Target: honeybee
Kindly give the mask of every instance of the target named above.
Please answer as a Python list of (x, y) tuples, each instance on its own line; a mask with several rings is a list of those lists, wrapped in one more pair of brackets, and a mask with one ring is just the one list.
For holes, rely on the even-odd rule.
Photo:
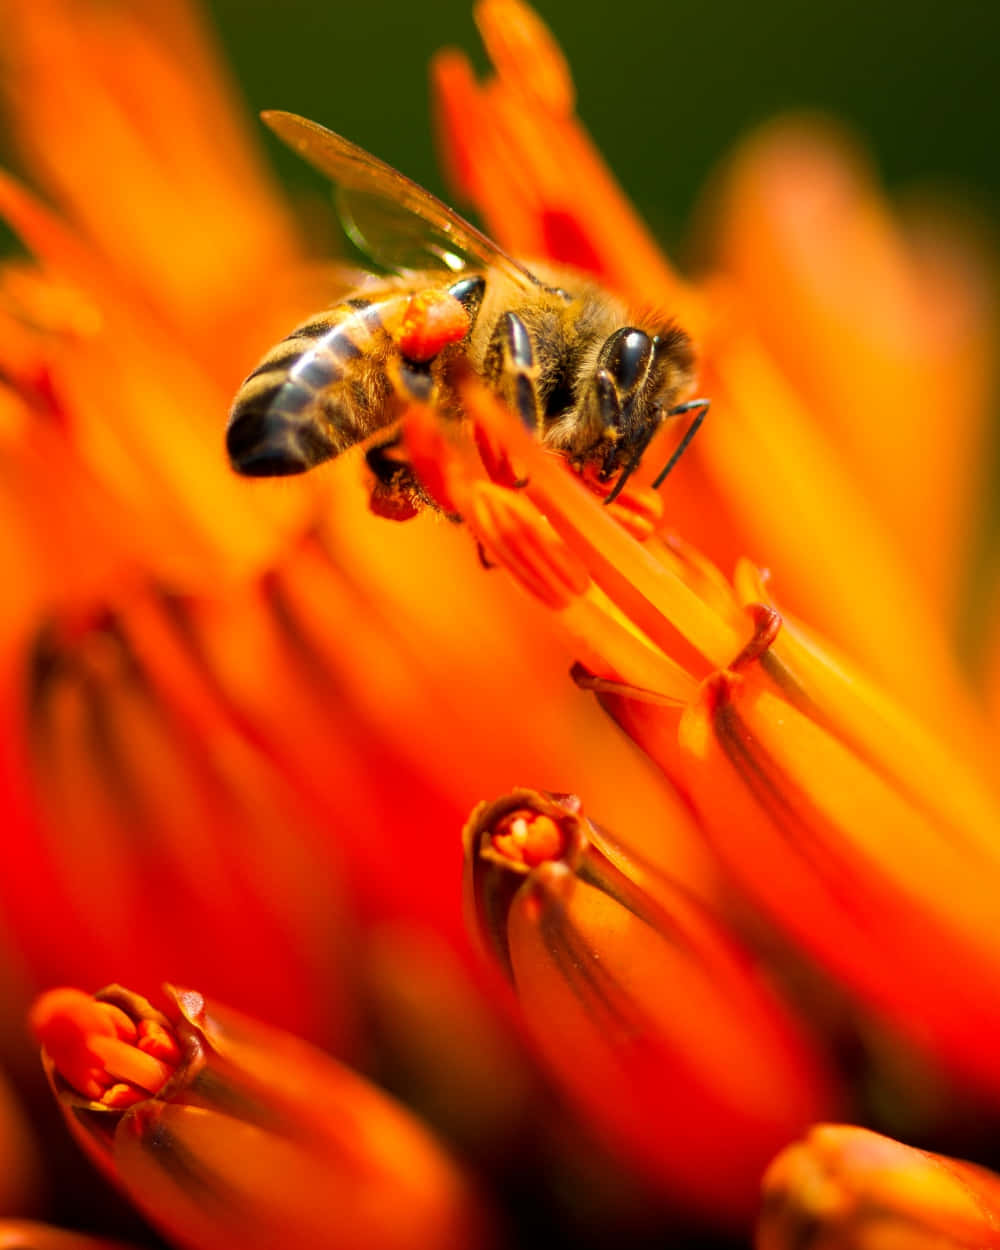
[(462, 417), (458, 394), (449, 380), (449, 365), (459, 353), (546, 446), (561, 451), (576, 470), (585, 470), (609, 503), (618, 495), (663, 420), (691, 411), (695, 418), (653, 486), (658, 488), (692, 437), (708, 409), (708, 400), (676, 401), (692, 384), (694, 360), (689, 336), (670, 320), (633, 325), (621, 300), (577, 275), (529, 270), (430, 193), (362, 149), (316, 123), (286, 112), (267, 112), (262, 118), (290, 147), (334, 181), (347, 235), (392, 276), (376, 280), (298, 326), (268, 353), (242, 383), (230, 413), (226, 439), (229, 458), (236, 471), (249, 476), (297, 475), (367, 440), (367, 460), (385, 500), (409, 501), (411, 513), (429, 501), (393, 448), (398, 439), (392, 427), (412, 398), (430, 403), (447, 419)]

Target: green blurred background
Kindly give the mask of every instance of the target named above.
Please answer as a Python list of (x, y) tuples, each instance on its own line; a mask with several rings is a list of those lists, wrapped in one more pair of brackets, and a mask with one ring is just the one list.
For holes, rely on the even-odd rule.
[[(816, 4), (800, 0), (668, 0), (541, 0), (538, 7), (568, 53), (578, 86), (581, 115), (654, 231), (676, 252), (699, 189), (718, 159), (753, 123), (789, 108), (819, 109), (845, 121), (865, 139), (887, 184), (894, 189), (934, 188), (969, 206), (975, 216), (996, 221), (1000, 213), (1000, 160), (996, 149), (1000, 108), (1000, 4), (993, 0), (842, 0)], [(483, 64), (467, 0), (212, 0), (210, 10), (246, 97), (255, 110), (274, 106), (305, 114), (334, 128), (441, 193), (428, 122), (426, 67), (432, 52), (446, 43), (459, 44)], [(274, 144), (269, 147), (285, 181), (314, 186), (309, 174)]]

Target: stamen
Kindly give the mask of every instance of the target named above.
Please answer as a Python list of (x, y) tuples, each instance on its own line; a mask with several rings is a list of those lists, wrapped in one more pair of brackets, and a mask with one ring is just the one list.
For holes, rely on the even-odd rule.
[(463, 405), (474, 425), (482, 425), (490, 438), (504, 441), (514, 456), (528, 467), (530, 478), (524, 491), (617, 607), (666, 654), (676, 653), (680, 635), (717, 668), (725, 668), (746, 642), (745, 635), (711, 608), (676, 575), (627, 535), (592, 497), (565, 470), (560, 458), (545, 452), (509, 415), (502, 403), (483, 386), (465, 378), (458, 383)]
[(430, 405), (413, 402), (409, 406), (401, 419), (400, 426), (406, 458), (417, 475), (423, 488), (448, 516), (462, 516), (467, 475), (475, 476), (475, 467), (467, 450), (459, 445), (460, 441), (450, 436), (440, 417)]
[(533, 868), (546, 861), (561, 859), (565, 853), (568, 844), (565, 832), (550, 816), (528, 809), (519, 809), (508, 814), (499, 821), (492, 832), (491, 841), (494, 848), (502, 855), (514, 862)]
[(89, 1048), (94, 1057), (98, 1058), (108, 1076), (128, 1081), (132, 1085), (151, 1093), (156, 1092), (164, 1084), (171, 1074), (170, 1067), (150, 1055), (146, 1054), (135, 1045), (112, 1039), (99, 1037), (90, 1039)]
[(656, 647), (624, 617), (596, 586), (592, 585), (587, 593), (572, 602), (561, 615), (562, 626), (572, 638), (577, 659), (600, 684), (590, 688), (611, 691), (612, 686), (619, 695), (633, 689), (654, 691), (664, 704), (679, 707), (686, 705), (696, 694), (697, 681), (682, 665)]
[(607, 483), (601, 482), (597, 470), (591, 465), (585, 465), (579, 476), (584, 485), (600, 498), (616, 521), (638, 542), (645, 543), (655, 535), (663, 521), (664, 507), (662, 495), (651, 489), (638, 486), (630, 481), (627, 488), (607, 494)]
[(590, 580), (584, 565), (524, 498), (505, 488), (482, 482), (473, 489), (468, 521), (487, 552), (506, 567), (527, 590), (549, 607), (561, 611), (588, 589)]
[(132, 1105), (159, 1091), (173, 1075), (182, 1060), (180, 1048), (165, 1019), (133, 1018), (117, 1005), (99, 1000), (76, 989), (60, 988), (46, 992), (34, 1003), (29, 1016), (30, 1029), (60, 1076), (83, 1097), (118, 1109)]
[(141, 1051), (156, 1058), (166, 1064), (176, 1065), (180, 1062), (181, 1052), (176, 1039), (167, 1027), (158, 1021), (150, 1020), (142, 1020), (138, 1027), (138, 1046)]
[(754, 632), (753, 636), (731, 663), (730, 670), (736, 672), (759, 660), (771, 648), (783, 624), (781, 615), (771, 607), (761, 604), (748, 605), (747, 612), (754, 624)]
[(501, 442), (496, 440), (484, 427), (477, 425), (474, 430), (475, 445), (486, 472), (490, 479), (500, 485), (516, 488), (523, 488), (527, 481), (527, 476), (524, 470), (515, 465), (511, 458), (509, 449)]

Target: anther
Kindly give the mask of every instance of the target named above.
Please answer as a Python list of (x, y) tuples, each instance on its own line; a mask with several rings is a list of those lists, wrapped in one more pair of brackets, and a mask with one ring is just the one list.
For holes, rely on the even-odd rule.
[(491, 843), (494, 849), (514, 863), (533, 868), (544, 862), (562, 858), (567, 848), (567, 837), (562, 828), (550, 816), (528, 809), (519, 809), (509, 813), (498, 821), (491, 834)]
[(148, 1018), (140, 1014), (135, 1019), (119, 1006), (99, 1000), (78, 990), (59, 988), (40, 995), (29, 1015), (30, 1028), (54, 1068), (67, 1084), (86, 1099), (120, 1110), (157, 1093), (170, 1080), (181, 1061), (181, 1050), (166, 1021), (144, 1003), (152, 1015)]
[(730, 671), (737, 672), (759, 660), (772, 646), (780, 631), (783, 617), (774, 609), (760, 603), (747, 605), (746, 610), (754, 625), (754, 632), (751, 638), (729, 666)]

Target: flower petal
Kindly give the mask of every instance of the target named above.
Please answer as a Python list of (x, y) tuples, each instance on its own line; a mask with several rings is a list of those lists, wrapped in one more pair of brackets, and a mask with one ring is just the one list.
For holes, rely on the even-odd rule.
[(759, 1175), (769, 1148), (832, 1100), (826, 1077), (781, 1006), (757, 979), (745, 957), (683, 888), (655, 871), (582, 818), (579, 799), (519, 790), (477, 808), (466, 827), (466, 898), (468, 918), (512, 980), (528, 1028), (546, 1066), (571, 1099), (643, 1173), (683, 1205), (715, 1222), (736, 1224), (753, 1208)]
[[(169, 1015), (163, 1016), (140, 997), (111, 986), (97, 998), (119, 1008), (140, 1026), (150, 1019), (173, 1031), (182, 1059), (166, 1085), (122, 1111), (85, 1099), (68, 1083), (57, 1056), (42, 1050), (50, 1081), (75, 1136), (156, 1225), (195, 1250), (212, 1250), (220, 1244), (265, 1248), (288, 1242), (322, 1250), (365, 1245), (377, 1250), (459, 1250), (482, 1235), (478, 1205), (457, 1170), (415, 1120), (363, 1080), (293, 1036), (210, 1004), (194, 991), (167, 991)], [(36, 1012), (42, 1044), (59, 1024), (59, 1012)]]
[(1000, 1178), (983, 1168), (913, 1148), (861, 1128), (826, 1123), (813, 1129), (805, 1140), (782, 1152), (767, 1171), (763, 1184), (763, 1205), (756, 1238), (757, 1250), (790, 1250), (791, 1246), (815, 1250), (838, 1247), (865, 1250), (888, 1246), (992, 1249), (1000, 1245)]

